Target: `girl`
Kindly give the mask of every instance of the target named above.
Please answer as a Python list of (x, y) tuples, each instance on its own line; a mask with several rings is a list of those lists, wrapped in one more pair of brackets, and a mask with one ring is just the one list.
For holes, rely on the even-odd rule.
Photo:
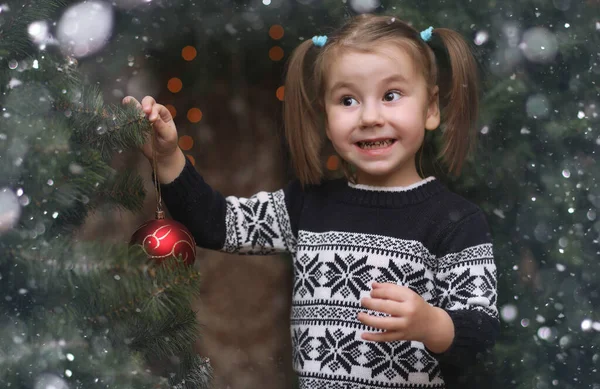
[[(178, 147), (176, 129), (168, 110), (148, 96), (140, 105), (157, 132), (156, 160), (163, 197), (172, 216), (188, 227), (201, 247), (243, 254), (291, 253), (294, 258), (294, 286), (291, 318), (294, 360), (301, 388), (437, 388), (466, 387), (458, 382), (461, 371), (475, 360), (476, 355), (493, 345), (499, 326), (496, 304), (496, 273), (488, 227), (481, 209), (448, 190), (434, 177), (420, 177), (417, 156), (423, 145), (425, 131), (434, 131), (441, 125), (440, 107), (444, 108), (444, 159), (452, 172), (458, 173), (472, 143), (478, 104), (476, 63), (465, 41), (455, 32), (444, 28), (419, 32), (396, 18), (364, 15), (352, 19), (333, 35), (303, 42), (292, 55), (287, 73), (284, 109), (286, 134), (298, 179), (274, 193), (260, 192), (250, 198), (224, 197), (203, 180)], [(345, 179), (324, 180), (320, 155), (325, 135), (344, 162)], [(151, 144), (143, 146), (144, 155), (152, 161)]]

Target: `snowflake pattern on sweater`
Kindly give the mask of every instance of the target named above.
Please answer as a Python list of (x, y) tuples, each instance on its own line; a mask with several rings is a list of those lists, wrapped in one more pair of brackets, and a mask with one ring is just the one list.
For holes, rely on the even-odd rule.
[(261, 192), (249, 199), (233, 197), (227, 197), (227, 241), (224, 251), (251, 254), (264, 254), (290, 250), (294, 255), (294, 287), (291, 318), (294, 366), (299, 375), (301, 388), (406, 388), (444, 388), (444, 382), (437, 360), (427, 351), (422, 343), (413, 341), (400, 341), (381, 343), (363, 341), (361, 335), (364, 331), (374, 332), (357, 320), (358, 311), (380, 316), (384, 314), (361, 308), (360, 299), (369, 296), (372, 282), (387, 282), (407, 286), (420, 295), (430, 304), (455, 310), (462, 309), (480, 310), (496, 318), (496, 276), (491, 243), (485, 243), (437, 258), (421, 242), (380, 235), (334, 231), (319, 233), (300, 230), (296, 241), (291, 231), (284, 200), (285, 193), (281, 190), (274, 193)]
[[(392, 388), (397, 389), (447, 388), (445, 377), (453, 372), (443, 367), (463, 364), (477, 352), (493, 343), (486, 338), (494, 335), (498, 314), (496, 306), (496, 269), (487, 225), (481, 211), (431, 178), (409, 188), (394, 190), (356, 186), (340, 181), (302, 190), (297, 182), (275, 192), (260, 192), (249, 198), (231, 196), (223, 197), (207, 185), (188, 163), (183, 173), (173, 184), (163, 186), (165, 201), (174, 218), (188, 226), (200, 246), (245, 255), (260, 255), (287, 252), (292, 254), (294, 274), (291, 319), (293, 362), (302, 389)], [(361, 307), (360, 299), (369, 295), (372, 282), (388, 282), (409, 287), (432, 305), (445, 309), (455, 324), (455, 339), (447, 353), (436, 355), (418, 341), (371, 342), (361, 339), (361, 333), (378, 331), (361, 323), (357, 318), (359, 311), (380, 316), (386, 315)]]

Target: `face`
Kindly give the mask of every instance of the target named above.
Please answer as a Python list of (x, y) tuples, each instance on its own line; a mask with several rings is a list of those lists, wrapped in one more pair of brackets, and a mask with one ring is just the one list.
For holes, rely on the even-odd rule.
[(381, 45), (371, 52), (347, 51), (335, 59), (327, 71), (324, 97), (327, 122), (326, 132), (335, 149), (343, 159), (356, 167), (358, 184), (377, 186), (406, 186), (422, 180), (416, 170), (415, 157), (423, 141), (425, 130), (435, 130), (440, 124), (437, 85), (431, 97), (428, 96), (426, 83), (421, 73), (417, 71), (411, 57), (400, 47), (389, 45)]

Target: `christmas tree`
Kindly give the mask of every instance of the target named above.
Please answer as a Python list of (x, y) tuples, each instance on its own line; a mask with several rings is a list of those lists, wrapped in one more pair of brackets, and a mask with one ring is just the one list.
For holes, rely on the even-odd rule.
[(164, 266), (149, 261), (141, 247), (129, 246), (127, 236), (121, 244), (76, 239), (75, 234), (90, 214), (117, 209), (130, 212), (139, 211), (145, 195), (142, 177), (126, 169), (116, 169), (110, 164), (114, 155), (141, 145), (149, 134), (150, 126), (133, 106), (122, 107), (105, 104), (98, 88), (87, 83), (79, 72), (77, 59), (65, 56), (64, 48), (53, 44), (47, 25), (65, 6), (65, 2), (44, 0), (26, 2), (15, 0), (0, 5), (0, 230), (0, 383), (9, 388), (128, 388), (141, 387), (208, 388), (211, 380), (210, 362), (193, 351), (199, 328), (190, 302), (198, 294), (199, 274), (179, 258), (164, 261)]

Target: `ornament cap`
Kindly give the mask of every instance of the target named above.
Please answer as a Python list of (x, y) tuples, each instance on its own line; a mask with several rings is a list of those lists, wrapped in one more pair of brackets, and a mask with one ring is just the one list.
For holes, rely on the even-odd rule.
[(155, 214), (155, 218), (158, 219), (165, 219), (165, 214), (163, 210), (157, 210)]

